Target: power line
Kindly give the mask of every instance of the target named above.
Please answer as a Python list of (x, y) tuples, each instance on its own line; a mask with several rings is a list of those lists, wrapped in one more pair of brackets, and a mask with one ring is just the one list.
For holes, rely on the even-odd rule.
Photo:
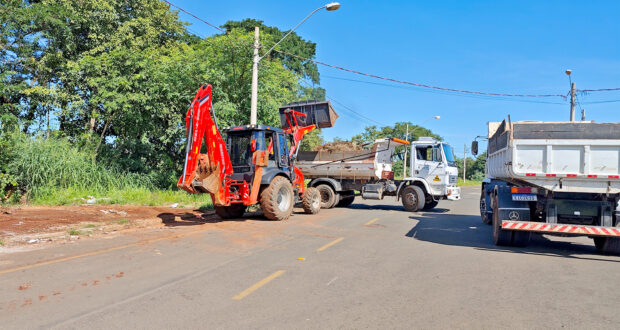
[(510, 97), (561, 97), (565, 99), (567, 95), (557, 94), (511, 94), (475, 91), (454, 89), (424, 84), (417, 83), (395, 79), (376, 75), (362, 72), (334, 65), (303, 57), (283, 51), (277, 50), (273, 50), (305, 61), (310, 61), (317, 64), (348, 72), (369, 77), (393, 82), (403, 84), (426, 88), (454, 92), (480, 95), (484, 95)]
[(225, 33), (225, 30), (224, 30), (217, 26), (201, 18), (182, 8), (166, 0), (161, 0), (171, 6), (176, 8), (188, 15), (189, 15), (202, 22), (220, 31), (221, 32)]
[[(343, 108), (358, 116), (358, 120), (363, 119), (372, 123), (375, 123), (382, 126), (390, 126), (383, 123), (377, 121), (369, 117), (365, 116), (365, 115), (354, 110), (335, 99), (331, 97), (326, 94), (325, 97), (341, 106)], [(301, 82), (305, 84), (310, 88), (314, 88), (314, 86), (304, 79), (300, 79)]]
[(591, 92), (595, 92), (612, 91), (620, 91), (620, 88), (604, 88), (600, 89), (579, 89), (576, 91), (586, 93)]

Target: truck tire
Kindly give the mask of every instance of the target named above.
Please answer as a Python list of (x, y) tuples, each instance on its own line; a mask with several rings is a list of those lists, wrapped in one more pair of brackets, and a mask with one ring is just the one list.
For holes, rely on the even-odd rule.
[(233, 204), (229, 206), (215, 206), (215, 212), (220, 218), (224, 219), (228, 219), (241, 218), (244, 214), (246, 210), (246, 206), (242, 204)]
[(620, 255), (620, 238), (606, 237), (595, 237), (593, 238), (595, 245), (596, 249), (601, 253), (615, 255)]
[(426, 199), (426, 203), (424, 205), (422, 209), (425, 210), (430, 210), (434, 208), (438, 205), (439, 201), (436, 201), (431, 198), (432, 199)]
[(354, 201), (355, 200), (355, 196), (354, 194), (350, 194), (348, 195), (341, 195), (340, 200), (336, 206), (337, 207), (347, 207), (351, 205)]
[(321, 208), (326, 209), (332, 208), (337, 202), (339, 198), (337, 197), (339, 197), (329, 184), (321, 184), (317, 186), (316, 187), (320, 193), (321, 197)]
[(497, 192), (492, 194), (492, 203), (493, 215), (492, 219), (493, 223), (493, 241), (495, 245), (502, 246), (510, 246), (512, 239), (512, 233), (513, 232), (501, 229), (501, 223), (499, 218), (498, 199)]
[(317, 188), (312, 187), (308, 187), (304, 193), (302, 197), (302, 206), (305, 213), (310, 214), (316, 214), (320, 211), (321, 207), (321, 195)]
[(262, 211), (267, 219), (280, 221), (289, 218), (292, 213), (294, 204), (294, 193), (291, 182), (287, 179), (281, 176), (276, 176), (271, 182), (260, 194), (260, 203)]
[(492, 218), (488, 215), (485, 195), (484, 188), (483, 188), (481, 193), (480, 202), (480, 213), (482, 222), (486, 224), (492, 224)]
[(425, 197), (424, 193), (420, 187), (413, 185), (409, 185), (404, 188), (401, 195), (403, 205), (406, 210), (412, 212), (416, 212), (424, 207), (425, 203)]

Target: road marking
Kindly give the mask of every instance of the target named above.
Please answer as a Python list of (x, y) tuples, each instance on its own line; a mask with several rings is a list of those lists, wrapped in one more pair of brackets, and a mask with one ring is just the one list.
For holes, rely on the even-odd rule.
[(186, 237), (211, 230), (211, 228), (205, 228), (183, 234), (179, 234), (146, 240), (134, 243), (119, 246), (85, 253), (77, 255), (61, 258), (50, 260), (28, 265), (2, 270), (0, 270), (0, 275), (33, 268), (77, 259), (101, 254), (118, 250), (150, 244), (161, 241), (169, 240)]
[(331, 242), (326, 244), (318, 249), (316, 250), (319, 252), (324, 250), (338, 243), (344, 239), (345, 238), (341, 237)]
[(338, 277), (335, 277), (329, 281), (326, 286), (328, 286), (338, 279)]
[(233, 300), (240, 300), (276, 278), (282, 275), (285, 271), (283, 270), (279, 270), (265, 278), (233, 297)]
[(379, 218), (375, 218), (371, 220), (364, 224), (364, 226), (367, 226), (373, 223), (378, 220), (379, 220)]

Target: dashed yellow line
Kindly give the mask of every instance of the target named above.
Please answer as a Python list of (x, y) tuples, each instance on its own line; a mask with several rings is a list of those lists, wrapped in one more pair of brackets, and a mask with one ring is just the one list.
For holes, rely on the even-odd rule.
[(378, 220), (379, 220), (379, 218), (375, 218), (371, 220), (364, 224), (364, 226), (367, 226), (373, 223)]
[(258, 289), (276, 278), (282, 275), (285, 271), (283, 270), (279, 270), (274, 273), (270, 275), (258, 282), (243, 291), (232, 298), (234, 300), (240, 300)]
[(338, 243), (344, 239), (344, 237), (341, 237), (331, 242), (324, 245), (318, 249), (316, 250), (319, 252), (324, 250)]

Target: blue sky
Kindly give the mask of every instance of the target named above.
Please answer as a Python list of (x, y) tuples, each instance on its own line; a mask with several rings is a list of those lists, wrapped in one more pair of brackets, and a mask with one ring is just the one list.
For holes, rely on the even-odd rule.
[[(317, 43), (317, 60), (360, 71), (402, 80), (457, 89), (516, 94), (566, 94), (570, 87), (564, 71), (571, 68), (578, 89), (620, 88), (620, 1), (375, 1), (343, 0), (341, 8), (334, 12), (320, 11), (295, 31), (304, 38)], [(327, 95), (351, 109), (386, 125), (399, 121), (423, 123), (453, 145), (461, 158), (464, 143), (468, 144), (475, 136), (486, 134), (486, 121), (500, 121), (510, 115), (512, 120), (569, 120), (569, 102), (560, 98), (509, 98), (483, 97), (441, 92), (391, 83), (319, 66), (322, 87), (326, 89)], [(303, 1), (215, 1), (173, 0), (175, 4), (217, 25), (249, 17), (263, 20), (265, 24), (288, 30), (314, 9), (328, 2), (311, 0)], [(587, 119), (602, 122), (620, 122), (620, 91), (593, 93), (578, 96), (581, 106), (586, 109)], [(333, 104), (340, 115), (335, 127), (323, 131), (326, 138), (348, 138), (374, 123), (358, 117), (338, 104)], [(191, 23), (190, 29), (202, 35), (212, 35), (218, 31), (181, 13), (181, 18)], [(427, 120), (436, 115), (442, 116), (440, 120)]]

